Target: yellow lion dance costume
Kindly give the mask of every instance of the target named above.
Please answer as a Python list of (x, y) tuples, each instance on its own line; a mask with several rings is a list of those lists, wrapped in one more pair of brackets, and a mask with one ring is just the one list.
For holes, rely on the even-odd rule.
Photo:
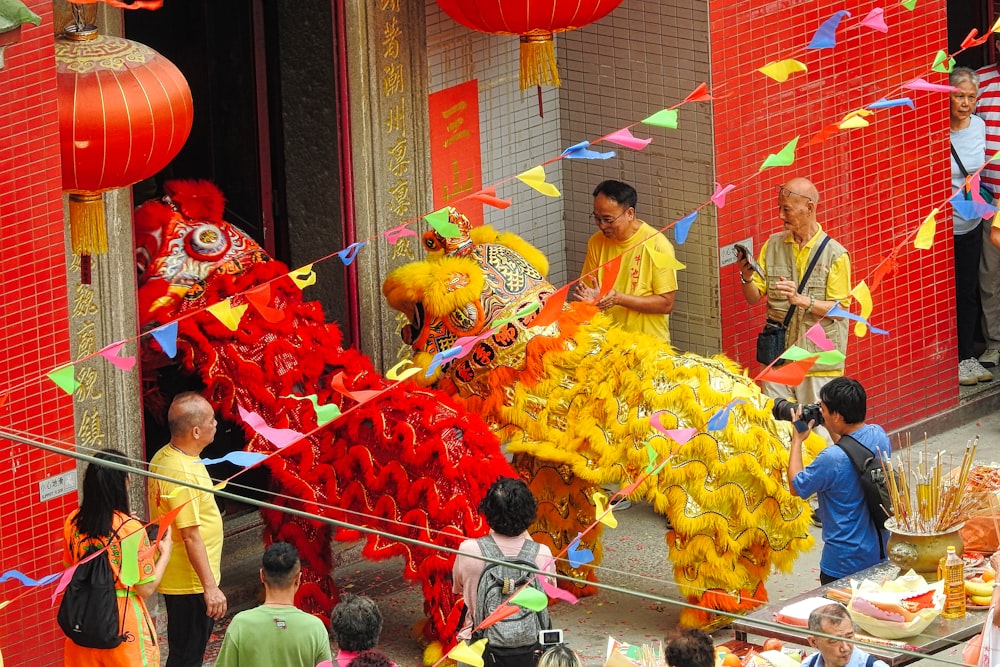
[[(630, 485), (650, 469), (651, 447), (658, 462), (669, 459), (656, 475), (644, 480), (629, 497), (648, 501), (673, 524), (665, 538), (680, 591), (700, 610), (684, 609), (680, 622), (701, 627), (714, 621), (714, 610), (742, 613), (767, 601), (764, 583), (773, 566), (787, 572), (798, 553), (812, 547), (807, 504), (787, 491), (785, 476), (789, 456), (770, 413), (770, 400), (729, 359), (677, 353), (660, 339), (621, 330), (593, 306), (579, 302), (566, 304), (555, 323), (532, 327), (537, 312), (524, 314), (556, 289), (544, 279), (549, 265), (541, 253), (514, 234), (499, 234), (489, 227), (472, 229), (464, 215), (451, 210), (450, 221), (459, 227), (459, 237), (446, 239), (431, 231), (423, 236), (429, 259), (398, 268), (387, 277), (382, 290), (390, 305), (409, 318), (401, 336), (415, 351), (413, 362), (428, 369), (435, 355), (455, 346), (457, 340), (497, 331), (477, 341), (462, 340), (464, 355), (441, 364), (431, 379), (488, 421), (539, 500), (539, 519), (530, 532), (558, 554), (595, 520), (594, 492), (606, 484)], [(576, 594), (593, 593), (594, 567), (601, 562), (600, 526), (583, 537), (579, 547), (593, 550), (595, 561), (576, 569), (560, 558), (559, 571), (577, 579)], [(649, 424), (655, 412), (664, 429), (696, 428), (697, 434), (681, 446)], [(708, 421), (734, 399), (739, 399), (721, 430), (709, 430)]]

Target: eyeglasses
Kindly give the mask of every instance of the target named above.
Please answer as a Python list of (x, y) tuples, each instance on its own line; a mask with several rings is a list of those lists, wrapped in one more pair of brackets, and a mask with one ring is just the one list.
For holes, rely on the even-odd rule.
[(590, 214), (590, 220), (599, 227), (604, 226), (609, 226), (615, 223), (619, 219), (627, 213), (629, 209), (627, 208), (613, 219), (601, 218), (595, 213)]
[(796, 195), (804, 198), (810, 201), (814, 201), (811, 197), (791, 190), (783, 186), (779, 185), (777, 189), (779, 193), (782, 197), (787, 197), (791, 195)]

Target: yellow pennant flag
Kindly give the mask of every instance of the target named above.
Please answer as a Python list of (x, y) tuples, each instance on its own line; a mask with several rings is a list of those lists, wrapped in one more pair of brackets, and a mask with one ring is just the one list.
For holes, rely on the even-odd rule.
[(464, 640), (459, 643), (448, 652), (447, 656), (456, 662), (477, 667), (484, 667), (484, 660), (482, 656), (488, 639), (484, 638), (477, 641), (471, 646)]
[(676, 257), (669, 254), (653, 250), (651, 247), (647, 247), (650, 258), (656, 267), (662, 269), (668, 269), (681, 270), (686, 269), (686, 265), (682, 264)]
[[(857, 300), (861, 307), (861, 316), (867, 321), (873, 309), (873, 303), (870, 290), (865, 281), (863, 280), (854, 287), (850, 294)], [(857, 337), (864, 337), (868, 331), (867, 325), (863, 322), (855, 322), (854, 332)]]
[(839, 129), (843, 130), (867, 127), (870, 123), (859, 115), (849, 115), (838, 125)]
[(213, 315), (231, 331), (236, 331), (239, 326), (240, 321), (248, 306), (247, 304), (243, 304), (234, 308), (231, 303), (231, 299), (228, 298), (223, 301), (219, 302), (208, 307), (207, 310)]
[(312, 263), (288, 273), (288, 275), (301, 290), (308, 286), (315, 284), (317, 278)]
[(923, 222), (917, 233), (914, 243), (915, 249), (930, 249), (933, 243), (933, 239), (936, 231), (936, 215), (939, 211), (939, 208), (934, 208)]
[(600, 491), (596, 491), (593, 495), (593, 499), (595, 504), (595, 513), (597, 520), (610, 528), (617, 528), (618, 522), (611, 511), (607, 511), (608, 496), (604, 493)]
[(560, 192), (555, 186), (550, 183), (546, 182), (546, 174), (543, 166), (540, 165), (518, 175), (517, 178), (530, 187), (544, 195), (552, 197), (556, 197), (560, 196)]
[(756, 70), (779, 82), (783, 82), (787, 80), (792, 73), (799, 72), (803, 72), (807, 71), (807, 66), (801, 62), (793, 59), (788, 59), (780, 61), (772, 62)]
[[(386, 372), (387, 379), (395, 381), (402, 381), (421, 372), (425, 372), (426, 369), (413, 365), (412, 361), (408, 359), (404, 359), (395, 365)], [(409, 368), (405, 367), (412, 366)]]
[(1000, 18), (998, 18), (996, 22), (994, 24), (991, 29), (991, 32), (998, 33), (1000, 33)]

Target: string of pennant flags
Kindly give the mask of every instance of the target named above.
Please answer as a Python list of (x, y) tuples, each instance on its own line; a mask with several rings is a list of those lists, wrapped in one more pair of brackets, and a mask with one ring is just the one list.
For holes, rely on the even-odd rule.
[[(393, 245), (407, 236), (417, 237), (410, 225), (422, 219), (439, 234), (445, 237), (458, 235), (458, 227), (449, 221), (448, 207), (468, 200), (503, 209), (512, 203), (497, 196), (497, 187), (515, 179), (546, 196), (557, 197), (562, 195), (546, 178), (544, 166), (560, 159), (605, 159), (615, 156), (614, 151), (598, 152), (591, 149), (592, 142), (582, 141), (535, 167), (454, 201), (433, 212), (407, 220), (393, 228), (352, 244), (287, 274), (301, 289), (316, 282), (315, 265), (336, 255), (346, 267), (354, 262), (362, 249), (382, 236)], [(793, 164), (800, 137), (796, 136), (775, 153), (768, 154), (755, 173), (735, 184), (717, 184), (710, 199), (685, 216), (659, 229), (656, 234), (673, 228), (677, 244), (683, 244), (701, 208), (711, 203), (721, 210), (729, 193), (770, 167), (785, 167)], [(269, 281), (204, 308), (231, 331), (236, 331), (244, 314), (251, 305), (268, 321), (275, 322), (284, 317), (280, 310), (269, 306), (270, 285)], [(678, 129), (678, 108), (686, 104), (716, 99), (702, 82), (679, 103), (597, 139), (592, 143), (607, 142), (640, 151), (653, 140), (634, 137), (631, 129), (641, 124), (672, 129)], [(46, 373), (55, 384), (71, 395), (76, 389), (75, 364), (99, 355), (120, 370), (132, 370), (136, 357), (123, 355), (125, 343), (141, 337), (144, 333), (112, 343), (96, 352)], [(865, 119), (877, 110), (904, 106), (915, 108), (910, 97), (891, 99), (884, 98), (847, 114), (839, 123), (825, 126), (807, 145), (823, 142), (840, 131), (866, 127), (870, 123)], [(850, 12), (842, 9), (823, 22), (803, 50), (836, 48), (836, 31)], [(178, 320), (199, 314), (201, 310), (192, 310), (173, 321), (149, 332), (156, 339), (164, 353), (172, 359), (175, 354)], [(807, 66), (792, 57), (766, 64), (757, 71), (783, 83), (794, 73), (807, 71)], [(572, 281), (548, 297), (536, 319), (538, 325), (552, 323), (568, 297), (569, 289), (576, 281)], [(435, 356), (425, 374), (429, 377), (443, 364), (469, 353), (477, 340), (462, 340), (460, 344)], [(862, 318), (854, 330), (861, 337), (869, 327), (867, 320), (873, 306), (870, 297), (871, 286), (859, 284), (851, 293), (862, 307)], [(877, 6), (858, 22), (859, 26), (886, 33), (885, 11)], [(929, 83), (921, 77), (901, 85), (902, 89), (935, 92), (951, 92), (952, 86)], [(1000, 31), (1000, 18), (990, 31), (981, 36), (973, 28), (958, 52), (985, 42), (992, 33)], [(935, 56), (931, 70), (948, 72), (954, 64), (954, 57), (940, 50)], [(682, 269), (687, 268), (673, 257), (653, 257), (660, 268)], [(610, 289), (615, 268), (610, 262), (597, 268), (605, 277), (604, 292)], [(953, 202), (959, 209), (990, 206), (983, 201)], [(918, 239), (926, 244), (926, 230), (934, 231), (933, 222), (925, 221)], [(0, 409), (11, 391), (16, 385), (0, 392)], [(475, 339), (481, 339), (495, 332), (495, 325)], [(38, 379), (29, 377), (19, 382), (21, 387)], [(233, 297), (243, 298), (247, 303), (233, 305)], [(841, 317), (849, 316), (833, 310), (829, 315)], [(407, 378), (420, 371), (410, 369)], [(873, 333), (887, 333), (874, 327)], [(902, 3), (910, 12), (914, 8)]]
[[(679, 103), (593, 141), (580, 142), (546, 162), (451, 203), (469, 200), (504, 210), (512, 202), (497, 196), (497, 187), (515, 179), (545, 196), (560, 197), (557, 187), (547, 181), (544, 166), (560, 159), (609, 159), (615, 151), (593, 151), (593, 144), (606, 142), (641, 151), (653, 140), (634, 136), (631, 129), (640, 124), (677, 130), (680, 105), (716, 99), (703, 82)], [(978, 195), (979, 169), (966, 180), (972, 199), (967, 201), (958, 193), (936, 206), (850, 294), (862, 308), (859, 316), (837, 305), (826, 316), (855, 320), (855, 335), (861, 337), (868, 332), (889, 335), (868, 321), (874, 307), (872, 294), (883, 277), (896, 268), (898, 256), (911, 241), (917, 250), (931, 249), (936, 231), (936, 216), (947, 202), (966, 218), (992, 217), (997, 210)], [(318, 427), (307, 433), (270, 427), (260, 415), (238, 407), (244, 422), (276, 447), (273, 453), (235, 452), (207, 464), (225, 460), (242, 468), (237, 474), (267, 459), (394, 386), (376, 391), (348, 391), (341, 377), (334, 379), (334, 389), (357, 403), (342, 414), (337, 404), (321, 405), (316, 395), (285, 397), (313, 403)], [(317, 281), (314, 265), (336, 255), (346, 267), (354, 262), (363, 248), (383, 236), (391, 244), (417, 233), (408, 227), (422, 219), (441, 236), (457, 236), (458, 228), (448, 220), (447, 206), (350, 245), (286, 274), (301, 290)], [(755, 378), (797, 385), (813, 363), (839, 361), (842, 357), (817, 323), (804, 334), (823, 351), (818, 356), (794, 345), (781, 356), (789, 364), (767, 367)], [(716, 184), (709, 202), (656, 232), (673, 228), (676, 241), (683, 245), (700, 209), (710, 203), (723, 209), (728, 194), (769, 168), (792, 166), (800, 137), (796, 136), (777, 152), (767, 155), (757, 172), (734, 184)], [(233, 332), (250, 305), (271, 323), (283, 318), (282, 310), (270, 307), (270, 281), (238, 294), (246, 302), (234, 306), (231, 297), (204, 308)], [(77, 359), (75, 363), (100, 355), (120, 371), (133, 371), (137, 357), (125, 354), (125, 344), (149, 333), (168, 357), (176, 356), (178, 324), (177, 320), (142, 334), (111, 343), (93, 354)], [(453, 347), (437, 354), (425, 370), (404, 360), (385, 373), (387, 378), (398, 383), (423, 371), (429, 377), (443, 364), (468, 354), (476, 344), (510, 319), (498, 321), (484, 334), (459, 339)], [(806, 145), (821, 143), (841, 131), (866, 127), (874, 111), (903, 107), (916, 108), (911, 97), (884, 98), (846, 115), (840, 122), (823, 127)], [(581, 538), (600, 523), (613, 529), (617, 524), (606, 496), (599, 492), (595, 497), (595, 521), (555, 557), (565, 556), (574, 568), (593, 560), (593, 553), (579, 547)], [(543, 301), (528, 306), (513, 317), (524, 317), (536, 312), (534, 323), (541, 325), (554, 321), (561, 310), (573, 280)], [(974, 28), (955, 54), (938, 51), (931, 66), (932, 71), (948, 73), (954, 65), (954, 55), (984, 42), (1000, 29), (1000, 20), (983, 36)], [(835, 48), (838, 28), (850, 12), (842, 9), (826, 20), (813, 35), (806, 49)], [(542, 578), (546, 599), (522, 589), (509, 603), (530, 608), (554, 598), (575, 602), (574, 595), (553, 586)], [(0, 574), (0, 582), (17, 581), (29, 589), (59, 581), (53, 599), (69, 579), (66, 571), (34, 579), (15, 569)], [(755, 70), (781, 83), (808, 68), (796, 58), (785, 58)], [(44, 374), (66, 393), (72, 394), (78, 386), (73, 363)], [(459, 643), (445, 655), (468, 664), (482, 665), (482, 645)], [(681, 447), (699, 432), (695, 429), (665, 429), (657, 412), (649, 419), (652, 426)], [(643, 476), (614, 496), (626, 496), (648, 477), (658, 473), (678, 449), (657, 464), (653, 448), (647, 444), (650, 461)], [(884, 33), (889, 31), (883, 8), (873, 8), (857, 25)], [(899, 86), (904, 90), (950, 93), (954, 88), (917, 78)], [(709, 419), (707, 430), (725, 429), (730, 411), (747, 397), (738, 396)], [(604, 294), (612, 288), (619, 258), (600, 267)], [(0, 393), (0, 408), (13, 388), (26, 384), (27, 380)], [(900, 5), (913, 12), (918, 0), (907, 0)], [(486, 627), (503, 618), (495, 613), (480, 627)], [(195, 310), (183, 314), (179, 319), (200, 314)], [(0, 601), (0, 609), (13, 601)], [(987, 162), (998, 160), (999, 152)], [(226, 480), (215, 487), (225, 488)]]

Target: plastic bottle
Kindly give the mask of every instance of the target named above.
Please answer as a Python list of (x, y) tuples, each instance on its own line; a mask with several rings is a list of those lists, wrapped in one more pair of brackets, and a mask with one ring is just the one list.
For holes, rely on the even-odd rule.
[(947, 555), (944, 561), (943, 574), (945, 601), (941, 616), (948, 619), (964, 617), (966, 612), (965, 605), (966, 598), (964, 580), (964, 560), (957, 554), (954, 546), (948, 546)]

